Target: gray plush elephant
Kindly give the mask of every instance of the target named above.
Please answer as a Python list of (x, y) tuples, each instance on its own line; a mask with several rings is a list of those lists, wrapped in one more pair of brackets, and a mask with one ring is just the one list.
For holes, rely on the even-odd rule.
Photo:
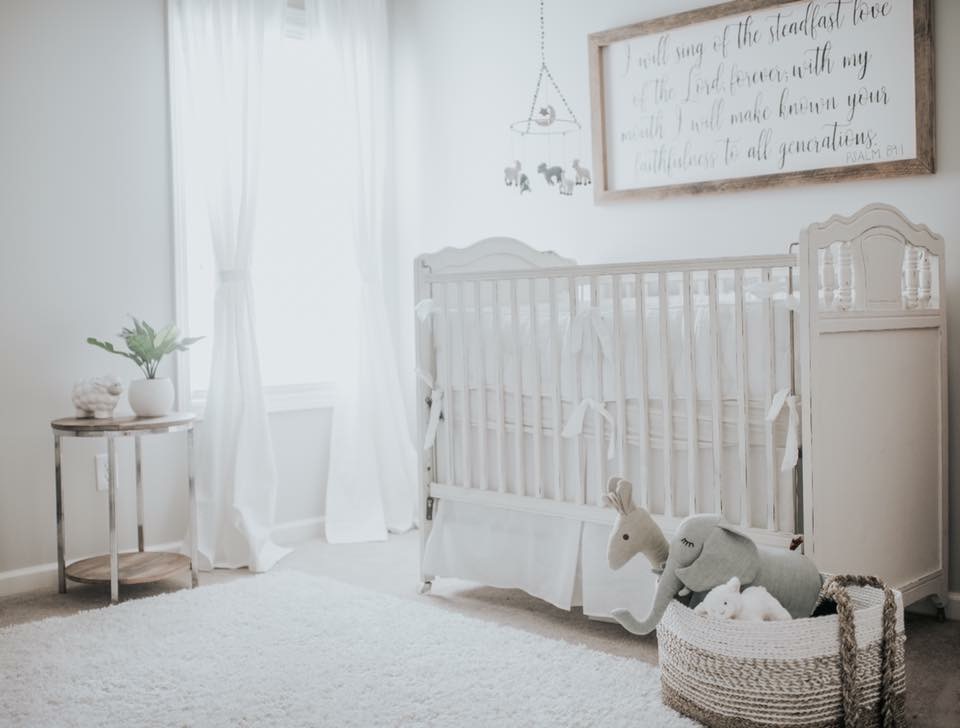
[(613, 610), (612, 614), (626, 629), (635, 634), (644, 635), (654, 630), (671, 600), (685, 589), (694, 593), (693, 601), (699, 601), (706, 592), (736, 576), (743, 586), (764, 586), (794, 618), (809, 617), (815, 607), (821, 587), (821, 577), (814, 563), (798, 552), (759, 546), (713, 514), (693, 515), (681, 522), (673, 539), (665, 553), (666, 538), (649, 513), (632, 503), (632, 487), (628, 481), (612, 477), (603, 501), (619, 512), (609, 543), (608, 558), (611, 569), (618, 569), (638, 553), (644, 553), (655, 571), (662, 570), (651, 611), (644, 619), (638, 620), (626, 609)]

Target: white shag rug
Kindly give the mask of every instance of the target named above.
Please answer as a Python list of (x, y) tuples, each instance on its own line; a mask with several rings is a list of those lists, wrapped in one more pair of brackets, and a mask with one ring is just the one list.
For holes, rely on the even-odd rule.
[(0, 629), (0, 725), (26, 726), (550, 726), (696, 726), (660, 703), (659, 672), (650, 665), (466, 617), (420, 602), (376, 593), (289, 570), (125, 603), (118, 606)]

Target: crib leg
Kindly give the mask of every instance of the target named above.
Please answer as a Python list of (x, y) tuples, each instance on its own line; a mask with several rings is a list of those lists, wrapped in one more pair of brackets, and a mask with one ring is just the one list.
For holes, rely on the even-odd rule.
[(945, 610), (947, 601), (941, 594), (935, 594), (930, 597), (933, 604), (936, 609), (936, 618), (938, 622), (942, 623), (946, 621), (946, 614)]

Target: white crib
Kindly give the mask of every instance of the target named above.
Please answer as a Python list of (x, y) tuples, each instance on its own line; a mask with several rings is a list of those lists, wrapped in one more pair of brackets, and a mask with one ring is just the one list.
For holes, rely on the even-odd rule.
[(424, 592), (438, 575), (527, 590), (564, 608), (582, 604), (585, 613), (603, 617), (618, 605), (645, 609), (655, 580), (643, 563), (612, 573), (605, 564), (606, 536), (614, 514), (599, 507), (603, 484), (611, 473), (626, 476), (669, 537), (680, 520), (693, 513), (718, 512), (762, 543), (786, 548), (798, 536), (823, 571), (876, 573), (903, 590), (907, 603), (931, 595), (942, 601), (946, 595), (946, 361), (943, 240), (886, 205), (871, 205), (848, 219), (836, 217), (802, 232), (796, 253), (769, 256), (585, 266), (504, 237), (422, 256), (415, 263), (421, 456), (421, 579)]

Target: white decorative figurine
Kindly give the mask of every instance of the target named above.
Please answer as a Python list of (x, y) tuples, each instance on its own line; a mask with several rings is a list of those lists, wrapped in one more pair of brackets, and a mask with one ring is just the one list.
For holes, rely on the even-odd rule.
[(740, 580), (733, 576), (729, 581), (712, 589), (694, 609), (695, 614), (721, 619), (733, 619), (747, 621), (775, 621), (792, 619), (790, 613), (763, 586), (751, 586), (740, 593)]
[(120, 380), (112, 375), (105, 375), (100, 377), (90, 378), (79, 381), (73, 386), (72, 397), (78, 418), (89, 418), (106, 419), (111, 417), (124, 388)]

